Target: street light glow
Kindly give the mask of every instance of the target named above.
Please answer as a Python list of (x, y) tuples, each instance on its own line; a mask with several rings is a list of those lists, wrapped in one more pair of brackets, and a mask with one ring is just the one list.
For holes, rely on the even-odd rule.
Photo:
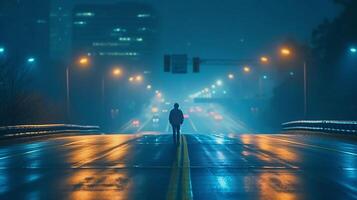
[(291, 54), (291, 50), (287, 48), (282, 48), (281, 51), (280, 51), (283, 56), (289, 56)]
[(121, 75), (122, 74), (122, 70), (119, 68), (115, 68), (112, 70), (112, 74), (117, 77)]
[(214, 89), (216, 88), (216, 85), (211, 85), (211, 88)]
[(149, 91), (150, 89), (151, 91), (152, 87), (151, 85), (147, 85), (146, 89), (147, 88)]
[(129, 81), (132, 82), (134, 81), (134, 77), (129, 77)]
[(141, 75), (137, 75), (135, 78), (135, 79), (137, 82), (141, 82), (143, 78)]
[(232, 80), (233, 79), (235, 78), (234, 74), (230, 73), (232, 74), (228, 74), (228, 78)]
[(27, 59), (28, 64), (29, 63), (31, 63), (35, 62), (35, 58), (31, 57)]
[(79, 64), (82, 66), (87, 66), (89, 63), (89, 58), (87, 57), (80, 57), (79, 60)]
[(220, 80), (217, 80), (216, 83), (217, 86), (222, 86), (223, 84), (224, 83)]
[(5, 48), (4, 47), (0, 47), (0, 53), (4, 53), (5, 52)]
[(265, 56), (262, 56), (260, 59), (263, 64), (264, 62), (264, 64), (269, 62), (269, 58)]
[(357, 52), (357, 48), (353, 47), (351, 47), (350, 50), (351, 53), (356, 53)]
[(245, 66), (243, 69), (244, 72), (247, 73), (251, 72), (251, 68), (249, 66)]

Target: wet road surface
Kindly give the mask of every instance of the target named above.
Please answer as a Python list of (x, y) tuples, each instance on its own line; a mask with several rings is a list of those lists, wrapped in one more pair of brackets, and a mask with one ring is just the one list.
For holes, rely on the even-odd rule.
[(0, 148), (0, 199), (114, 199), (238, 199), (357, 199), (357, 147), (356, 143), (326, 137), (295, 135), (212, 134), (183, 134), (180, 145), (173, 144), (172, 135), (156, 132), (144, 132), (135, 134), (91, 135), (61, 137), (11, 144), (2, 144)]

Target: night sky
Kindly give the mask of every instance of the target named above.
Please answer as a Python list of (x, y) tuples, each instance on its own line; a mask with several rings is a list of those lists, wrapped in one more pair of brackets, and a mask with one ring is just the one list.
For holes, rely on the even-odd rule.
[[(196, 55), (212, 57), (217, 57), (217, 53), (229, 58), (253, 56), (259, 52), (265, 53), (268, 49), (275, 48), (277, 43), (287, 38), (296, 38), (303, 41), (308, 41), (312, 31), (316, 26), (322, 22), (324, 18), (332, 18), (338, 14), (339, 8), (330, 0), (314, 0), (310, 1), (294, 0), (207, 0), (203, 1), (193, 0), (146, 0), (142, 2), (152, 3), (158, 11), (161, 18), (162, 24), (161, 44), (163, 52), (176, 53), (180, 53), (185, 52)], [(111, 0), (96, 0), (99, 2), (118, 2)], [(88, 0), (76, 0), (79, 2), (89, 2)], [(90, 2), (97, 2), (92, 0)]]
[[(330, 0), (314, 0), (310, 1), (294, 0), (200, 0), (144, 0), (143, 2), (153, 3), (152, 4), (158, 12), (161, 25), (160, 35), (160, 49), (157, 60), (158, 69), (161, 70), (162, 60), (161, 56), (165, 54), (186, 53), (189, 57), (198, 56), (202, 58), (230, 58), (234, 59), (249, 58), (259, 58), (259, 56), (268, 54), (274, 54), (279, 45), (285, 40), (289, 38), (297, 39), (302, 42), (308, 42), (313, 29), (317, 27), (325, 18), (332, 19), (339, 13), (340, 8)], [(184, 76), (180, 76), (160, 73), (159, 78), (163, 81), (170, 81), (174, 78), (176, 83), (182, 86), (181, 90), (186, 90), (187, 80), (190, 80), (190, 88), (194, 91), (202, 87), (202, 80), (205, 84), (209, 84), (218, 78), (223, 77), (225, 73), (232, 69), (227, 67), (225, 72), (221, 67), (211, 68), (203, 67), (201, 74), (188, 74)], [(90, 3), (112, 3), (118, 1), (108, 0), (91, 0)], [(76, 0), (80, 3), (88, 3), (88, 0)]]

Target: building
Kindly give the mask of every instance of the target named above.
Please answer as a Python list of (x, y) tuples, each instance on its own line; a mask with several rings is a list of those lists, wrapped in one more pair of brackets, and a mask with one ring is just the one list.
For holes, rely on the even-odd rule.
[(64, 62), (68, 61), (70, 57), (71, 53), (71, 42), (72, 16), (71, 11), (73, 7), (74, 1), (53, 0), (51, 1), (50, 24), (50, 55), (51, 59)]
[(106, 64), (121, 64), (128, 70), (132, 69), (139, 70), (148, 69), (148, 64), (155, 50), (157, 31), (157, 17), (153, 8), (148, 4), (129, 2), (121, 2), (114, 4), (98, 4), (78, 5), (73, 9), (72, 42), (73, 55), (78, 56), (85, 54), (92, 56), (97, 63)]
[[(78, 66), (73, 62), (71, 79), (72, 81), (71, 102), (73, 118), (80, 123), (100, 124), (111, 123), (112, 110), (119, 111), (119, 115), (127, 117), (136, 111), (144, 101), (143, 92), (133, 92), (133, 85), (125, 78), (116, 81), (106, 77), (107, 73), (112, 66), (121, 66), (125, 74), (136, 74), (151, 71), (155, 57), (157, 42), (157, 17), (155, 11), (149, 4), (130, 2), (119, 2), (114, 4), (81, 4), (74, 6), (72, 17), (72, 61), (75, 61), (82, 56), (90, 56), (91, 65), (85, 69)], [(114, 124), (120, 124), (117, 120)]]

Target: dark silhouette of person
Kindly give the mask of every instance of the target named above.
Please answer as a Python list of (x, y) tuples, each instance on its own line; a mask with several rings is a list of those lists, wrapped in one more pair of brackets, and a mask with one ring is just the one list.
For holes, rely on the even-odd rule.
[(179, 109), (179, 104), (175, 102), (174, 107), (170, 112), (169, 119), (170, 124), (171, 124), (173, 132), (173, 138), (175, 143), (178, 142), (179, 144), (180, 140), (180, 130), (182, 123), (183, 125), (184, 119), (184, 118), (182, 110)]

